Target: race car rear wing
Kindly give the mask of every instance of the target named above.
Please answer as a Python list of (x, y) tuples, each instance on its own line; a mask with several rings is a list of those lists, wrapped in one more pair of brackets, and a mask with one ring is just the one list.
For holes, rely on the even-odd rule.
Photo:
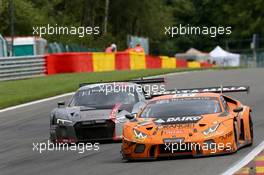
[(165, 79), (163, 78), (145, 78), (147, 79), (142, 78), (140, 79), (127, 81), (130, 82), (138, 84), (151, 84), (160, 83), (164, 83), (165, 81)]
[(167, 90), (162, 92), (158, 92), (151, 94), (151, 97), (166, 95), (180, 94), (197, 93), (209, 93), (207, 92), (216, 93), (228, 93), (241, 92), (245, 92), (249, 93), (250, 87), (248, 86), (221, 86), (219, 87), (211, 87), (199, 88), (183, 89)]
[(82, 87), (88, 85), (102, 83), (107, 83), (122, 82), (129, 82), (139, 84), (152, 84), (161, 83), (165, 83), (165, 79), (163, 78), (143, 78), (139, 79), (132, 80), (116, 81), (104, 81), (92, 83), (83, 83), (79, 84), (79, 87)]

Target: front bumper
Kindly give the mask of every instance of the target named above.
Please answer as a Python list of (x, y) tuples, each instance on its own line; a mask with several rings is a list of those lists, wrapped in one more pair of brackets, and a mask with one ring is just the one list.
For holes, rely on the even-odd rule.
[[(167, 143), (161, 142), (157, 143), (145, 142), (131, 140), (124, 138), (122, 140), (121, 153), (124, 159), (130, 160), (147, 159), (154, 159), (162, 157), (167, 157), (188, 156), (195, 157), (208, 156), (231, 153), (236, 151), (236, 148), (233, 147), (233, 138), (229, 132), (230, 137), (225, 137), (225, 138), (217, 136), (218, 137), (213, 137), (192, 141), (172, 143)], [(222, 134), (225, 136), (227, 134)]]
[(108, 119), (110, 120), (104, 120), (103, 122), (97, 123), (93, 121), (81, 121), (77, 122), (72, 125), (52, 125), (50, 129), (50, 137), (51, 141), (56, 142), (70, 143), (83, 142), (92, 141), (111, 140), (116, 139), (115, 134), (115, 124), (112, 120)]

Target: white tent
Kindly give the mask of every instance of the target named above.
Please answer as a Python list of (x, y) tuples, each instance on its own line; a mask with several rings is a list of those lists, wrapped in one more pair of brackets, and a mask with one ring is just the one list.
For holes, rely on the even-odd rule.
[(240, 64), (240, 55), (238, 54), (231, 53), (224, 50), (219, 46), (216, 47), (216, 48), (212, 50), (209, 54), (211, 58), (211, 60), (216, 62), (216, 64), (223, 66), (239, 66)]

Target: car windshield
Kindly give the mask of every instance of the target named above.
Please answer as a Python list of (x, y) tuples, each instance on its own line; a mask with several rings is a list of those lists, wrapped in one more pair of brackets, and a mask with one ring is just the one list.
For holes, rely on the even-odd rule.
[(97, 91), (92, 89), (89, 89), (85, 90), (81, 90), (76, 93), (73, 98), (71, 104), (70, 102), (70, 106), (110, 106), (114, 105), (118, 103), (125, 104), (132, 104), (136, 102), (137, 97), (136, 93), (120, 92), (106, 92), (108, 93)]
[(140, 117), (145, 118), (164, 118), (186, 116), (194, 116), (206, 114), (210, 114), (217, 113), (221, 112), (221, 108), (219, 102), (216, 98), (173, 98), (175, 99), (157, 100), (152, 102), (147, 105), (141, 114)]

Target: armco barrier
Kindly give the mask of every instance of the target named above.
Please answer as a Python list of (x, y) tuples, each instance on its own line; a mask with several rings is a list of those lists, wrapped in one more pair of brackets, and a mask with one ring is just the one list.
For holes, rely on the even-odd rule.
[(7, 80), (12, 80), (19, 79), (28, 78), (45, 75), (46, 71), (45, 58), (42, 54), (37, 56), (33, 56), (5, 57), (0, 57), (0, 81)]

